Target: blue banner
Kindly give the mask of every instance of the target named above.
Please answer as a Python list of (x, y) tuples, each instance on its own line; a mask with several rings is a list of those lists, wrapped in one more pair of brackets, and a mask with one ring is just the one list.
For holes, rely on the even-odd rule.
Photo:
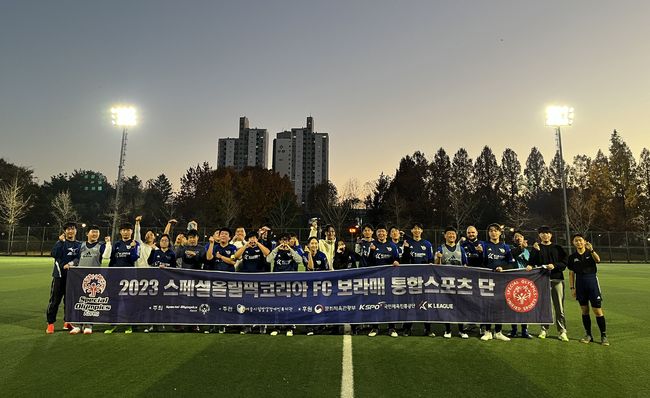
[(257, 324), (298, 325), (401, 322), (502, 323), (551, 324), (552, 318), (549, 275), (546, 270), (495, 272), (485, 269), (454, 266), (402, 265), (332, 271), (264, 273), (238, 273), (167, 268), (105, 268), (77, 267), (69, 270), (65, 297), (66, 321), (75, 323), (205, 325), (248, 325)]

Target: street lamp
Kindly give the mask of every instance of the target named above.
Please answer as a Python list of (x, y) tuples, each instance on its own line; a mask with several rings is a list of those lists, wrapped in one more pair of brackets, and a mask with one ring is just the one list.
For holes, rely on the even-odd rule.
[(116, 106), (111, 108), (112, 124), (117, 127), (122, 128), (122, 136), (120, 158), (118, 168), (118, 174), (116, 186), (116, 194), (114, 206), (114, 213), (111, 236), (115, 236), (116, 234), (121, 186), (123, 175), (126, 151), (127, 135), (127, 129), (136, 125), (137, 123), (136, 109), (132, 106)]
[(561, 139), (561, 127), (571, 126), (574, 118), (574, 108), (567, 106), (548, 106), (546, 109), (546, 126), (553, 127), (556, 129), (556, 137), (560, 160), (560, 173), (562, 185), (565, 223), (566, 235), (566, 240), (568, 252), (571, 250), (569, 218), (568, 211), (565, 170)]

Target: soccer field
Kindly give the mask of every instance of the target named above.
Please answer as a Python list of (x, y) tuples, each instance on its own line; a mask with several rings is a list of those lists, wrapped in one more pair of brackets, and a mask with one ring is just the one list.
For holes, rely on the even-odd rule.
[[(61, 330), (63, 310), (61, 305), (57, 333), (46, 336), (45, 309), (48, 301), (52, 267), (50, 258), (0, 258), (0, 390), (3, 396), (173, 396), (209, 395), (220, 396), (336, 397), (341, 395), (343, 336), (329, 335), (306, 336), (173, 333), (94, 334), (72, 336)], [(415, 336), (394, 338), (383, 335), (372, 338), (364, 336), (352, 336), (352, 366), (354, 395), (358, 397), (464, 397), (468, 396), (561, 397), (646, 397), (650, 396), (650, 334), (646, 329), (650, 323), (650, 264), (604, 264), (599, 270), (611, 347), (577, 342), (583, 334), (578, 304), (571, 299), (565, 303), (570, 343), (557, 341), (554, 327), (546, 340), (480, 341), (474, 333), (469, 340), (423, 337), (419, 328)], [(593, 321), (593, 330), (598, 342), (597, 325)], [(531, 325), (531, 331), (536, 334), (539, 328)], [(435, 331), (442, 336), (442, 324)]]

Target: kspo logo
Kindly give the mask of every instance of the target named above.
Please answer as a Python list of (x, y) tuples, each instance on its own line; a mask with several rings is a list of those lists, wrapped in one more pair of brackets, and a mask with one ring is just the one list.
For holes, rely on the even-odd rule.
[(534, 282), (526, 278), (518, 278), (508, 283), (505, 290), (505, 296), (507, 304), (513, 311), (521, 313), (528, 312), (534, 309), (538, 301), (539, 297), (538, 290)]
[(82, 289), (84, 293), (88, 293), (90, 298), (91, 297), (95, 298), (97, 294), (103, 293), (106, 287), (106, 281), (102, 274), (89, 274), (82, 280)]

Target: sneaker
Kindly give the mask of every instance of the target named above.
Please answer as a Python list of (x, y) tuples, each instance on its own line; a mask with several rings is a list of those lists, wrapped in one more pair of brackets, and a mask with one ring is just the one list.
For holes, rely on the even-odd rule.
[(149, 333), (154, 331), (154, 326), (149, 326), (149, 327), (144, 329), (143, 332), (145, 333)]
[(51, 323), (47, 325), (46, 334), (53, 334), (55, 330), (55, 325)]
[(270, 334), (272, 336), (276, 336), (278, 335), (278, 331), (277, 330), (273, 330)]
[(117, 328), (117, 326), (115, 326), (113, 327), (108, 329), (103, 332), (106, 334), (110, 334), (114, 332)]
[(398, 338), (398, 334), (394, 329), (390, 329), (389, 332), (390, 337), (396, 338), (397, 336)]
[(495, 339), (502, 341), (510, 341), (511, 339), (505, 335), (500, 332), (497, 332), (494, 336)]
[(526, 331), (527, 332), (522, 332), (521, 337), (527, 339), (531, 339), (533, 338), (532, 335), (531, 335)]
[(605, 336), (601, 336), (601, 345), (605, 346), (609, 346), (610, 344), (607, 337)]
[(129, 334), (133, 333), (133, 328), (129, 326), (129, 328), (128, 326), (124, 332), (125, 334)]
[(226, 328), (225, 326), (221, 326), (220, 328), (219, 326), (218, 332), (219, 334), (223, 334), (226, 333)]
[[(508, 335), (509, 338), (516, 338), (517, 336), (517, 331), (514, 329), (512, 329)], [(523, 337), (523, 332), (522, 335)]]
[(91, 327), (87, 327), (83, 329), (83, 334), (88, 335), (93, 333), (93, 331)]
[(65, 330), (69, 330), (73, 329), (73, 325), (71, 323), (65, 322), (64, 321), (63, 328)]
[(547, 334), (545, 330), (541, 330), (540, 335), (539, 333), (538, 338), (543, 339), (545, 339)]
[(427, 331), (426, 334), (429, 337), (434, 337), (436, 336), (435, 332), (431, 331)]
[(267, 332), (267, 327), (264, 325), (263, 325), (259, 327), (259, 334), (266, 334)]
[(480, 339), (483, 341), (486, 341), (494, 339), (491, 331), (486, 331)]
[(292, 337), (294, 333), (292, 329), (290, 329), (286, 332), (286, 336), (288, 337)]
[(69, 332), (69, 334), (74, 335), (78, 334), (82, 331), (81, 330), (80, 328), (75, 326), (75, 327), (72, 328)]
[(306, 334), (308, 336), (312, 336), (314, 335), (314, 331), (313, 330), (309, 330)]
[(411, 329), (405, 329), (402, 331), (402, 335), (405, 337), (406, 337), (410, 336), (411, 332)]
[(252, 329), (250, 326), (247, 326), (243, 328), (240, 332), (240, 334), (244, 335), (250, 333), (251, 333)]
[(376, 336), (378, 332), (377, 329), (373, 328), (368, 334), (369, 337), (374, 337)]
[(443, 335), (443, 337), (447, 339), (451, 339), (452, 338), (452, 334), (450, 330), (449, 332), (446, 331)]
[(459, 337), (463, 339), (468, 339), (469, 337), (469, 335), (467, 333), (463, 332), (459, 332)]
[(580, 342), (583, 343), (587, 344), (592, 342), (594, 341), (592, 336), (590, 335), (585, 335), (584, 337), (580, 339)]
[(569, 340), (568, 336), (567, 336), (566, 332), (562, 332), (558, 337), (559, 340), (564, 342), (568, 342)]

